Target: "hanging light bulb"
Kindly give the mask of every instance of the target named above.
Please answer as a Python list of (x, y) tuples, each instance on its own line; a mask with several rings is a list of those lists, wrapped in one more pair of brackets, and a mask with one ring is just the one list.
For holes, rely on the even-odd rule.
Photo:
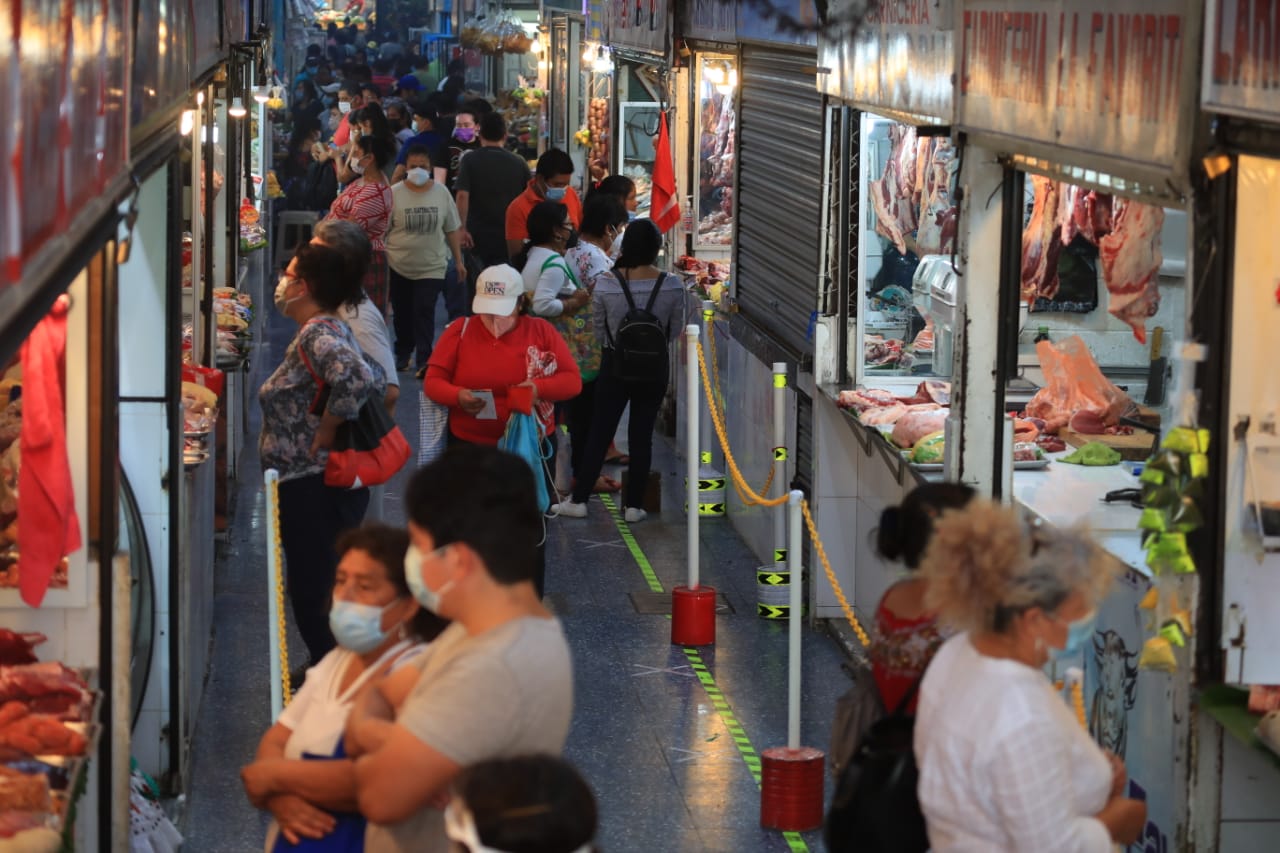
[(593, 64), (597, 56), (597, 48), (593, 47), (589, 41), (584, 44), (584, 51), (582, 55), (582, 64), (589, 65)]
[(270, 92), (268, 86), (258, 86), (253, 91), (253, 97), (256, 102), (260, 104), (265, 104), (270, 98)]
[(724, 83), (726, 79), (725, 68), (719, 64), (706, 65), (704, 72), (704, 79), (709, 83), (713, 85), (720, 85)]
[(181, 114), (180, 125), (180, 133), (184, 136), (189, 136), (193, 130), (194, 122), (194, 112), (191, 110), (186, 110)]
[(614, 68), (613, 62), (606, 52), (602, 44), (597, 50), (597, 54), (592, 64), (592, 70), (597, 73), (606, 74), (612, 72)]
[(542, 54), (545, 48), (540, 37), (535, 37), (530, 47), (530, 51), (536, 55), (538, 54)]
[(729, 69), (727, 80), (723, 83), (716, 85), (716, 90), (721, 94), (727, 96), (732, 95), (738, 84), (738, 76), (735, 69)]
[(247, 112), (241, 98), (237, 96), (233, 98), (231, 104), (228, 109), (228, 113), (231, 117), (238, 118), (242, 118), (246, 116)]

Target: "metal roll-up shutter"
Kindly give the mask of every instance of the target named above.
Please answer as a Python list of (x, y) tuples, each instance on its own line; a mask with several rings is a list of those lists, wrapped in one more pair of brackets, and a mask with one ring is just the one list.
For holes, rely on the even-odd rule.
[(741, 313), (799, 355), (811, 352), (810, 319), (818, 304), (817, 282), (819, 269), (823, 158), (823, 100), (815, 85), (815, 54), (747, 48), (743, 56), (740, 113), (736, 294)]

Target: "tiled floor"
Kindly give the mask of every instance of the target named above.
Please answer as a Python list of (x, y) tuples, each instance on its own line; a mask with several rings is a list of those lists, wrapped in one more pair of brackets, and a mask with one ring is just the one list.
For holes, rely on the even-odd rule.
[[(547, 590), (551, 606), (562, 619), (575, 657), (575, 715), (565, 755), (581, 769), (597, 795), (600, 814), (599, 846), (605, 851), (754, 851), (824, 849), (817, 831), (790, 838), (759, 827), (760, 793), (744, 756), (786, 743), (786, 624), (759, 620), (754, 614), (756, 561), (725, 520), (704, 522), (701, 536), (703, 580), (721, 590), (734, 612), (717, 617), (717, 645), (697, 651), (730, 711), (717, 710), (684, 649), (670, 643), (670, 622), (665, 616), (638, 614), (629, 595), (650, 589), (613, 518), (600, 501), (594, 499), (588, 519), (549, 522)], [(238, 768), (249, 761), (268, 722), (267, 607), (262, 580), (265, 543), (257, 459), (252, 450), (243, 458), (234, 526), (220, 556), (210, 682), (194, 738), (193, 783), (183, 815), (188, 852), (260, 850), (266, 819), (246, 803), (239, 786)], [(666, 512), (634, 526), (633, 533), (666, 591), (684, 579), (685, 530), (680, 489), (682, 469), (668, 443), (658, 439), (655, 456), (663, 477)], [(841, 669), (842, 655), (834, 640), (805, 626), (802, 741), (825, 750), (835, 699), (849, 684)], [(276, 317), (258, 357), (258, 383), (279, 357), (293, 329)], [(417, 437), (416, 382), (403, 373), (406, 393), (396, 414), (412, 443)], [(385, 518), (394, 524), (403, 520), (397, 480), (386, 489)], [(751, 745), (742, 747), (729, 730), (735, 719)]]

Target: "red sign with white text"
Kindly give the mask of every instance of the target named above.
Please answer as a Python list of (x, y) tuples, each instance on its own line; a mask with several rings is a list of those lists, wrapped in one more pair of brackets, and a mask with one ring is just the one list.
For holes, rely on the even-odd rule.
[(1182, 0), (965, 0), (956, 26), (959, 48), (956, 87), (959, 125), (968, 131), (985, 132), (1035, 143), (1038, 148), (1068, 149), (1081, 154), (1123, 160), (1182, 174), (1194, 103), (1195, 50), (1199, 35), (1198, 2)]
[(1206, 109), (1280, 122), (1280, 0), (1209, 0), (1202, 99)]

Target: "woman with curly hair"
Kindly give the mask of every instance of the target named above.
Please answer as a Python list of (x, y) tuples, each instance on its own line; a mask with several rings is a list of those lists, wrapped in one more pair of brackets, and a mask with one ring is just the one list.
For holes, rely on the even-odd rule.
[(1115, 844), (1134, 844), (1146, 821), (1145, 803), (1124, 797), (1127, 782), (1123, 761), (1099, 749), (1052, 686), (1042, 669), (1053, 654), (1076, 655), (1092, 635), (1095, 610), (1119, 566), (1083, 532), (1028, 525), (1012, 510), (984, 500), (973, 500), (963, 508), (944, 512), (936, 523), (920, 569), (928, 585), (924, 603), (960, 631), (941, 646), (922, 680), (913, 747), (919, 767), (918, 795), (933, 852), (992, 850), (1079, 853), (1111, 853)]

